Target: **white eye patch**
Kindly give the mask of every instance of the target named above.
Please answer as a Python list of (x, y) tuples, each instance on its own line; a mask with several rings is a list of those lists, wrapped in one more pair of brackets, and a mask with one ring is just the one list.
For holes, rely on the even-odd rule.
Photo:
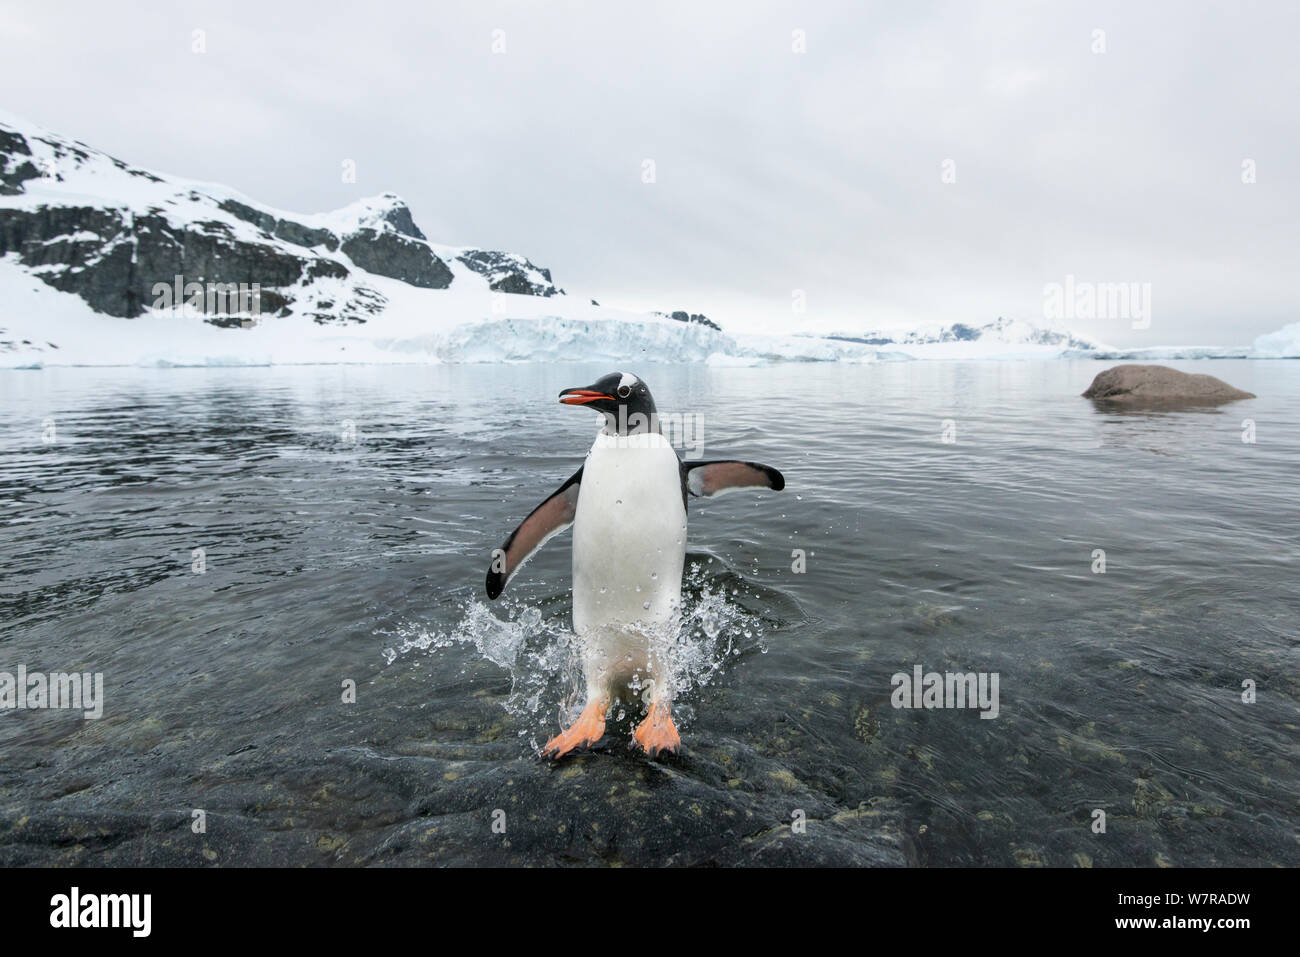
[(636, 376), (629, 373), (624, 373), (619, 381), (618, 388), (620, 391), (625, 388), (631, 389), (634, 386), (639, 383), (640, 380)]

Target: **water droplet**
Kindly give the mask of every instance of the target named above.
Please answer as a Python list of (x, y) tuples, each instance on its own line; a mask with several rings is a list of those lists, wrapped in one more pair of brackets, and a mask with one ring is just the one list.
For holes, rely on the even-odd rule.
[(647, 610), (649, 610), (651, 604), (648, 600), (643, 603), (643, 608)]

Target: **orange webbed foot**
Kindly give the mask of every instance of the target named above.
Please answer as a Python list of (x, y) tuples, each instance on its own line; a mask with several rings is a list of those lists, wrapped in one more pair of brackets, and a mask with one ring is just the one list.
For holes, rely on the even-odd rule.
[(634, 740), (652, 758), (660, 752), (674, 752), (681, 746), (680, 738), (667, 705), (662, 703), (652, 703), (646, 717), (634, 732)]
[(588, 703), (579, 717), (572, 726), (550, 740), (542, 749), (541, 754), (558, 759), (577, 747), (593, 745), (605, 735), (605, 714), (609, 703), (605, 700), (597, 700)]

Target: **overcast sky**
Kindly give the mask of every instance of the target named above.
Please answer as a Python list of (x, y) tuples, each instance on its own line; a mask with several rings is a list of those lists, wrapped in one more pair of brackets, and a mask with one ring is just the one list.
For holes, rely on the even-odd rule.
[[(1150, 283), (1150, 329), (1135, 331), (1127, 316), (1064, 323), (1117, 345), (1243, 343), (1300, 317), (1300, 3), (1272, 3), (864, 3), (386, 2), (0, 2), (0, 107), (148, 168), (226, 184), (279, 208), (316, 213), (389, 189), (405, 197), (431, 240), (517, 251), (552, 269), (558, 284), (615, 306), (703, 311), (731, 328), (862, 328), (935, 321), (985, 322), (1003, 314), (1042, 322), (1047, 283)], [(343, 160), (356, 160), (357, 183), (342, 183)], [(1257, 182), (1242, 183), (1246, 160), (1253, 161)], [(195, 30), (203, 30), (206, 53), (193, 52)], [(802, 290), (807, 312), (792, 309), (794, 290)]]

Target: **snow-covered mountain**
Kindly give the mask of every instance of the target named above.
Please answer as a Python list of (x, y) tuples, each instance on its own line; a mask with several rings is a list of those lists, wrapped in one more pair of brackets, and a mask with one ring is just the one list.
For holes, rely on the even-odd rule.
[(829, 334), (828, 338), (858, 343), (880, 349), (901, 352), (915, 358), (1055, 358), (1068, 351), (1089, 353), (1108, 348), (1069, 331), (1041, 327), (1022, 320), (999, 317), (994, 321), (979, 326), (962, 323), (929, 326), (902, 330), (840, 331)]
[[(571, 360), (707, 361), (716, 364), (750, 364), (771, 361), (868, 361), (917, 358), (1043, 358), (1106, 353), (1106, 348), (1070, 333), (1003, 318), (980, 327), (960, 324), (921, 330), (774, 335), (734, 333), (696, 312), (636, 312), (601, 306), (587, 296), (567, 295), (546, 269), (515, 253), (433, 243), (421, 232), (405, 202), (390, 192), (326, 214), (295, 214), (269, 207), (222, 185), (193, 181), (135, 167), (96, 149), (0, 111), (0, 366), (81, 365), (201, 365), (343, 362), (441, 362)], [(1272, 352), (1294, 350), (1295, 335), (1271, 343)]]
[[(673, 358), (703, 358), (738, 348), (702, 315), (629, 313), (566, 297), (546, 269), (513, 252), (434, 244), (420, 231), (404, 201), (390, 192), (327, 214), (301, 215), (274, 209), (218, 184), (190, 181), (137, 168), (86, 145), (0, 112), (0, 360), (4, 365), (135, 363), (185, 364), (348, 361), (441, 361), (471, 358), (525, 359), (538, 349), (577, 359), (586, 340), (597, 350), (634, 355), (656, 346)], [(511, 329), (525, 326), (525, 334), (515, 343)]]
[[(0, 117), (0, 252), (53, 288), (80, 296), (95, 312), (132, 319), (156, 308), (161, 287), (182, 276), (184, 282), (257, 285), (261, 313), (283, 317), (303, 313), (322, 323), (363, 321), (383, 308), (384, 296), (366, 284), (369, 276), (391, 278), (422, 289), (447, 289), (461, 271), (478, 275), (492, 291), (548, 297), (558, 292), (548, 272), (520, 256), (496, 251), (439, 246), (426, 241), (403, 201), (392, 193), (361, 201), (332, 214), (311, 216), (291, 215), (252, 202), (227, 187), (179, 180), (136, 168), (85, 145)], [(220, 312), (204, 318), (219, 325), (231, 316)]]

